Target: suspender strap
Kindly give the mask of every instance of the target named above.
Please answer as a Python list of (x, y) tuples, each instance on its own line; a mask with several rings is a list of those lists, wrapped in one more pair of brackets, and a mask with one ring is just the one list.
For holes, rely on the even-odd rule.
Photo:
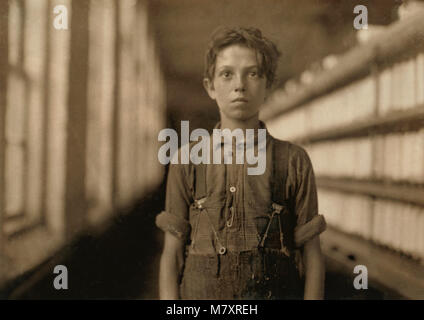
[(287, 205), (286, 192), (286, 182), (288, 174), (289, 148), (289, 143), (285, 141), (274, 139), (273, 152), (273, 175), (271, 179), (272, 195), (272, 202), (282, 205)]
[(207, 193), (206, 188), (206, 166), (203, 162), (199, 164), (194, 166), (195, 174), (195, 196), (196, 200), (198, 200), (206, 197)]
[[(284, 246), (288, 248), (291, 252), (294, 248), (294, 229), (296, 225), (296, 216), (293, 204), (293, 199), (287, 198), (286, 193), (286, 185), (288, 176), (289, 160), (289, 150), (290, 142), (274, 139), (273, 158), (273, 176), (271, 180), (273, 208), (274, 211), (280, 208), (281, 214), (277, 216), (279, 217), (280, 231), (280, 237), (284, 236)], [(284, 209), (281, 209), (281, 205)], [(286, 248), (282, 248), (283, 251)]]

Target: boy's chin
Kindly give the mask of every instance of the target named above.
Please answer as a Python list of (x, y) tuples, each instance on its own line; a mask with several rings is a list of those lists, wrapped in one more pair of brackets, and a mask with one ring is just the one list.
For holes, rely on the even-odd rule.
[(241, 121), (248, 121), (255, 117), (258, 117), (258, 112), (253, 113), (251, 112), (247, 112), (240, 110), (236, 110), (238, 111), (227, 112), (221, 113), (221, 117), (223, 116), (229, 120), (240, 122)]

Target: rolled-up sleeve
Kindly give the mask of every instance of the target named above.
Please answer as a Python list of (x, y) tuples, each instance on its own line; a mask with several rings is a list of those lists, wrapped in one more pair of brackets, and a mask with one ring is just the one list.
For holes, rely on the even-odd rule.
[(294, 184), (295, 208), (297, 219), (297, 226), (300, 226), (312, 220), (318, 213), (318, 203), (316, 185), (315, 177), (313, 167), (310, 159), (306, 151), (301, 146), (293, 145), (292, 155), (290, 163), (292, 167), (290, 171), (288, 171), (295, 175), (291, 177)]
[(190, 224), (188, 220), (189, 212), (189, 208), (191, 201), (190, 191), (185, 174), (184, 165), (176, 164), (170, 164), (166, 189), (166, 195), (165, 210), (156, 216), (156, 225), (165, 232), (169, 232), (181, 240), (187, 240), (190, 230)]

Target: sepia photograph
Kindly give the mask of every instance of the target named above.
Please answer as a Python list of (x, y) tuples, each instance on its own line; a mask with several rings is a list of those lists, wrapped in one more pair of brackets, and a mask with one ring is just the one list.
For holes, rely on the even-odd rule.
[(168, 300), (159, 306), (162, 316), (261, 315), (261, 300), (424, 300), (424, 0), (0, 0), (0, 300)]

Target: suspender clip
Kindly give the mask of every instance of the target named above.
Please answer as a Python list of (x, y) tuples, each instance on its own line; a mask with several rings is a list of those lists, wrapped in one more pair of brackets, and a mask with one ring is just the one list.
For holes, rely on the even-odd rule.
[(283, 208), (283, 206), (274, 202), (273, 201), (272, 206), (273, 212), (278, 215), (280, 214)]
[(194, 200), (194, 204), (197, 209), (203, 209), (203, 204), (206, 200), (206, 197), (203, 198)]

